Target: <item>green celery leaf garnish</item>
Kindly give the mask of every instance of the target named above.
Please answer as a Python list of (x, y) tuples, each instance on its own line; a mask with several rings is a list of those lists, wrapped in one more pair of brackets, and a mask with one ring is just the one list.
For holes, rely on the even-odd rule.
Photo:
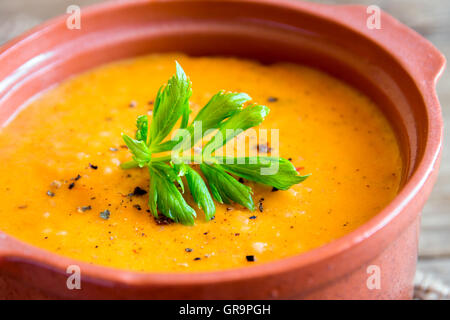
[(261, 105), (252, 105), (247, 107), (241, 111), (234, 114), (227, 120), (221, 124), (218, 131), (221, 134), (217, 134), (208, 142), (203, 150), (211, 153), (218, 149), (227, 143), (227, 142), (246, 130), (252, 127), (258, 126), (264, 119), (269, 112), (269, 108), (265, 106)]
[[(176, 62), (176, 74), (157, 93), (151, 124), (147, 115), (137, 117), (135, 139), (123, 134), (122, 136), (132, 155), (133, 160), (120, 164), (124, 170), (139, 167), (147, 167), (150, 173), (149, 202), (150, 211), (156, 218), (161, 214), (177, 222), (187, 225), (193, 225), (196, 217), (196, 211), (183, 199), (184, 187), (183, 178), (187, 183), (193, 200), (204, 213), (207, 222), (214, 217), (216, 210), (213, 198), (220, 203), (238, 203), (252, 211), (256, 208), (252, 198), (252, 189), (237, 180), (231, 175), (284, 190), (305, 180), (309, 175), (299, 175), (292, 164), (287, 159), (264, 156), (237, 158), (232, 158), (213, 156), (214, 152), (241, 133), (250, 128), (260, 125), (270, 111), (266, 106), (254, 104), (243, 107), (251, 98), (246, 93), (220, 92), (213, 96), (189, 124), (190, 107), (189, 102), (192, 92), (190, 82), (180, 65)], [(203, 149), (202, 154), (187, 155), (183, 154), (190, 142), (192, 148), (199, 139), (212, 131), (213, 135)], [(178, 121), (180, 121), (180, 129), (185, 129), (191, 136), (187, 146), (182, 138), (164, 141), (172, 131)], [(204, 177), (191, 166), (192, 161), (199, 164)], [(155, 154), (161, 153), (171, 151), (176, 157), (165, 155), (155, 157)], [(200, 122), (202, 127), (200, 138), (194, 135)]]
[(189, 188), (191, 194), (192, 194), (194, 202), (198, 205), (198, 207), (204, 211), (205, 217), (207, 221), (211, 220), (214, 217), (216, 209), (213, 200), (203, 179), (199, 173), (198, 173), (188, 165), (183, 164), (184, 169), (183, 169)]
[(182, 117), (182, 127), (186, 125), (190, 111), (189, 104), (189, 99), (192, 93), (191, 84), (189, 80), (180, 65), (176, 61), (176, 73), (168, 82), (166, 86), (161, 87), (155, 100), (153, 112), (153, 119), (150, 126), (150, 148), (161, 142), (164, 138), (168, 136), (178, 120)]
[(214, 129), (219, 127), (222, 121), (232, 116), (241, 110), (242, 110), (242, 105), (251, 99), (247, 94), (243, 93), (231, 93), (233, 92), (226, 93), (222, 91), (212, 97), (208, 103), (202, 108), (194, 119), (193, 123), (200, 121), (202, 124), (202, 133), (210, 129)]
[[(240, 177), (245, 179), (274, 187), (280, 190), (288, 190), (291, 186), (299, 183), (305, 180), (310, 175), (298, 175), (296, 170), (292, 163), (284, 158), (262, 157), (234, 158), (232, 164), (225, 159), (220, 166), (226, 171)], [(267, 170), (272, 167), (277, 169), (276, 173), (270, 174), (270, 170)], [(261, 174), (264, 167), (268, 172), (268, 174)]]
[(146, 165), (151, 159), (151, 153), (147, 145), (144, 141), (134, 139), (122, 133), (122, 137), (125, 143), (129, 149), (133, 156), (133, 160), (136, 162), (139, 167), (142, 167)]
[(151, 166), (149, 168), (150, 176), (149, 205), (151, 213), (156, 217), (158, 217), (158, 212), (161, 212), (165, 216), (177, 222), (187, 225), (193, 225), (196, 214), (195, 210), (187, 204), (182, 195), (173, 182), (168, 176), (165, 171), (159, 167)]
[(145, 142), (147, 145), (148, 133), (148, 129), (149, 131), (148, 124), (148, 119), (147, 115), (142, 115), (137, 118), (136, 126), (137, 128), (135, 139), (137, 140)]
[(201, 164), (200, 167), (206, 178), (207, 179), (213, 195), (216, 200), (221, 203), (225, 203), (229, 204), (233, 201), (242, 205), (253, 212), (254, 208), (254, 205), (252, 197), (252, 190), (247, 186), (239, 182), (219, 166), (221, 165), (215, 165)]

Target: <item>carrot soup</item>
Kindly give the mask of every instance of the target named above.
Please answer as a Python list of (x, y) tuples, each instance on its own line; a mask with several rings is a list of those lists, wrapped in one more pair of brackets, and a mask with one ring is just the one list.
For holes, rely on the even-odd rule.
[[(322, 72), (305, 66), (283, 63), (264, 65), (249, 60), (215, 57), (190, 57), (180, 54), (162, 54), (146, 56), (105, 65), (67, 80), (37, 97), (0, 130), (0, 198), (0, 230), (35, 246), (66, 256), (94, 264), (138, 271), (171, 272), (211, 271), (250, 266), (299, 254), (330, 242), (350, 232), (376, 215), (395, 197), (400, 187), (402, 164), (401, 152), (395, 134), (388, 121), (370, 99), (345, 83)], [(247, 93), (255, 103), (267, 106), (270, 111), (258, 129), (279, 129), (279, 156), (289, 160), (300, 175), (310, 174), (309, 178), (285, 191), (241, 178), (240, 182), (252, 189), (253, 211), (235, 203), (215, 203), (215, 217), (208, 221), (189, 193), (185, 192), (184, 197), (197, 214), (194, 224), (188, 226), (165, 219), (155, 219), (150, 212), (149, 195), (151, 184), (149, 172), (140, 168), (122, 169), (119, 165), (131, 160), (130, 152), (120, 136), (122, 132), (133, 137), (136, 119), (140, 115), (147, 115), (151, 124), (158, 89), (174, 74), (174, 60), (179, 62), (192, 82), (192, 94), (190, 98), (191, 120), (219, 90)], [(271, 146), (257, 144), (257, 148), (266, 151)]]

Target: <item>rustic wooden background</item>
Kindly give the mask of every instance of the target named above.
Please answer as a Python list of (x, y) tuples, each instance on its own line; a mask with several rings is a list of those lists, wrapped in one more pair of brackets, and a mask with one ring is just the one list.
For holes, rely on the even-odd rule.
[[(425, 208), (423, 213), (420, 248), (419, 270), (432, 274), (450, 286), (450, 132), (445, 130), (445, 143), (439, 179), (431, 197)], [(450, 58), (450, 1), (445, 0), (329, 0), (316, 0), (315, 2), (329, 3), (377, 5), (417, 31), (436, 45), (446, 56)], [(68, 5), (74, 4), (82, 6), (100, 2), (102, 0), (0, 0), (0, 44), (45, 20), (54, 16), (64, 14)], [(438, 93), (441, 103), (446, 124), (450, 122), (450, 72), (446, 71), (443, 75), (438, 86)]]

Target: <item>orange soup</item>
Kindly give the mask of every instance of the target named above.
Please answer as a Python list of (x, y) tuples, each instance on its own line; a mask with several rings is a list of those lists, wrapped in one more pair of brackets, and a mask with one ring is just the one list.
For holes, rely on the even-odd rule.
[[(0, 195), (2, 202), (0, 209), (0, 230), (33, 245), (59, 254), (95, 264), (138, 271), (175, 272), (209, 271), (249, 266), (299, 254), (330, 242), (350, 232), (377, 214), (399, 192), (402, 164), (400, 149), (392, 128), (374, 103), (367, 97), (348, 85), (324, 73), (304, 66), (281, 63), (266, 66), (252, 61), (231, 58), (209, 57), (194, 58), (178, 54), (164, 54), (143, 57), (103, 66), (68, 80), (39, 96), (0, 131)], [(245, 181), (254, 190), (253, 197), (256, 208), (254, 213), (238, 205), (216, 204), (215, 220), (206, 221), (200, 209), (194, 226), (157, 223), (148, 210), (148, 195), (149, 175), (147, 170), (137, 169), (123, 170), (118, 165), (131, 159), (120, 133), (133, 135), (137, 115), (148, 114), (151, 122), (153, 101), (159, 88), (175, 71), (174, 59), (179, 61), (192, 82), (191, 108), (194, 116), (219, 89), (248, 93), (254, 102), (268, 106), (271, 110), (260, 128), (279, 129), (280, 156), (290, 160), (301, 174), (311, 174), (310, 178), (286, 191), (275, 191), (269, 187)], [(198, 209), (187, 194), (187, 202)], [(110, 213), (108, 217), (100, 214), (106, 210)]]

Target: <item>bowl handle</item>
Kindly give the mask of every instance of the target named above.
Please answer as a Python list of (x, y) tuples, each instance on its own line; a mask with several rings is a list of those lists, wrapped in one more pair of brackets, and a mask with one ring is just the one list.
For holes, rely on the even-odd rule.
[(445, 68), (446, 60), (443, 54), (430, 42), (415, 31), (403, 24), (387, 13), (374, 6), (352, 5), (319, 5), (321, 12), (338, 24), (348, 27), (364, 35), (368, 38), (377, 43), (386, 50), (392, 53), (415, 79), (420, 79), (424, 80), (420, 85), (427, 89), (435, 87), (437, 81)]

